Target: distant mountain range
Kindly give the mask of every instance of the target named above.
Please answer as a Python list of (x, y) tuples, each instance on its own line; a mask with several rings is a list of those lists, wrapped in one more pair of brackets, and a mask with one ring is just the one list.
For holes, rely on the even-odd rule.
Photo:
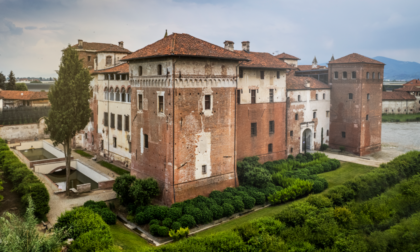
[(386, 64), (385, 66), (384, 75), (384, 79), (395, 80), (409, 80), (416, 79), (420, 78), (420, 64), (416, 62), (400, 61), (393, 59), (380, 56), (379, 56), (372, 58)]
[[(373, 58), (373, 59), (377, 60), (386, 64), (384, 72), (384, 79), (389, 80), (397, 80), (408, 81), (414, 79), (420, 79), (420, 63), (415, 62), (401, 61), (393, 59), (380, 56), (378, 56)], [(322, 63), (318, 65), (328, 66), (328, 63)]]

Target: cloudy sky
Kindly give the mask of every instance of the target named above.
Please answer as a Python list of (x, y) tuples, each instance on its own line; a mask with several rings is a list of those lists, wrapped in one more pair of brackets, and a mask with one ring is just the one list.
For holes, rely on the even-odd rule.
[(315, 55), (319, 63), (328, 61), (333, 53), (336, 58), (355, 52), (371, 57), (384, 56), (399, 60), (420, 62), (420, 15), (418, 15), (420, 1), (394, 0), (285, 0), (252, 0), (159, 0), (153, 1), (123, 0), (0, 0), (0, 72), (8, 73), (13, 70), (18, 77), (31, 76), (47, 77), (54, 76), (60, 60), (61, 50), (69, 44), (76, 44), (78, 38), (90, 42), (117, 43), (124, 40), (124, 46), (130, 50), (135, 51), (162, 38), (167, 28), (169, 33), (186, 33), (215, 44), (222, 46), (225, 40), (235, 41), (235, 49), (240, 49), (241, 41), (249, 40), (251, 51), (261, 51), (275, 53), (286, 52), (301, 58), (300, 64), (310, 64)]

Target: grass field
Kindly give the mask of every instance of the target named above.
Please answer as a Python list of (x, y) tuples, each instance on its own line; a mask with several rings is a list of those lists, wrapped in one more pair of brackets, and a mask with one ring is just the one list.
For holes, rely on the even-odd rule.
[(142, 238), (133, 231), (130, 230), (124, 226), (122, 222), (118, 221), (117, 221), (116, 225), (110, 225), (111, 231), (112, 237), (113, 235), (114, 243), (115, 245), (121, 247), (125, 251), (137, 251), (140, 247), (151, 246), (146, 240)]
[(104, 161), (99, 161), (98, 163), (103, 166), (116, 173), (119, 175), (128, 174), (130, 174), (130, 172), (120, 168), (114, 165)]
[(75, 150), (73, 151), (84, 157), (88, 158), (92, 158), (93, 156), (87, 153), (82, 150)]
[(399, 122), (416, 121), (420, 121), (420, 114), (383, 114), (382, 117), (382, 121), (385, 122)]
[[(297, 200), (276, 206), (266, 208), (230, 221), (196, 234), (196, 236), (205, 236), (222, 231), (232, 229), (246, 222), (262, 217), (268, 216), (272, 216), (278, 213), (290, 204), (294, 202), (301, 201), (305, 199), (303, 198), (298, 200)], [(317, 175), (324, 178), (328, 181), (329, 185), (328, 189), (323, 192), (324, 193), (334, 186), (340, 185), (349, 180), (359, 175), (365, 174), (374, 169), (374, 167), (365, 166), (357, 164), (351, 163), (342, 163), (341, 167), (337, 170)]]

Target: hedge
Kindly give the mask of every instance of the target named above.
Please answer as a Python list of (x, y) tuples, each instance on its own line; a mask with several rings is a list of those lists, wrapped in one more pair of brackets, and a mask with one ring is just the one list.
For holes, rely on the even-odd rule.
[(28, 169), (26, 165), (21, 162), (8, 147), (6, 143), (3, 139), (0, 139), (0, 168), (4, 173), (5, 177), (12, 182), (14, 189), (18, 192), (21, 197), (21, 200), (25, 208), (27, 208), (28, 202), (28, 198), (32, 197), (35, 208), (35, 215), (41, 218), (45, 218), (45, 215), (50, 211), (49, 203), (50, 197), (47, 189), (43, 183)]
[(109, 225), (115, 225), (116, 223), (117, 217), (115, 213), (114, 213), (109, 209), (104, 201), (95, 202), (92, 200), (90, 200), (84, 203), (84, 207), (88, 208), (92, 210), (96, 213), (100, 215), (105, 222), (106, 223)]

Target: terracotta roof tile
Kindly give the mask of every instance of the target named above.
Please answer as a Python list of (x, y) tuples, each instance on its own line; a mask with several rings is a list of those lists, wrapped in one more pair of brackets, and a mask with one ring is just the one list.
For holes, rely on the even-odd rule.
[[(294, 90), (323, 89), (329, 89), (332, 88), (328, 85), (316, 79), (311, 77), (301, 76), (296, 76), (295, 77), (294, 72), (293, 70), (288, 73), (288, 74), (286, 78), (286, 86), (287, 90)], [(310, 87), (308, 88), (304, 85), (308, 82), (306, 81), (310, 82)]]
[(312, 65), (300, 65), (296, 67), (298, 68), (297, 69), (301, 71), (317, 70), (322, 69), (328, 69), (327, 67), (318, 65), (317, 66), (316, 68), (312, 68)]
[(9, 100), (37, 100), (48, 99), (48, 95), (47, 92), (24, 91), (7, 90), (1, 90), (0, 92), (0, 96), (2, 99)]
[(279, 54), (275, 56), (278, 59), (289, 59), (296, 60), (300, 60), (300, 58), (298, 58), (292, 55), (288, 54), (287, 54), (283, 52), (284, 53)]
[(411, 92), (420, 92), (420, 86), (409, 85), (396, 89), (393, 90), (396, 91)]
[(403, 84), (403, 86), (416, 86), (420, 87), (420, 80), (416, 79), (413, 79), (413, 80), (406, 82), (408, 83)]
[(156, 57), (175, 56), (186, 56), (210, 58), (218, 58), (236, 60), (248, 60), (237, 53), (230, 51), (219, 46), (215, 45), (194, 37), (188, 34), (183, 34), (174, 33), (172, 34), (131, 54), (121, 59), (126, 61), (136, 59)]
[(113, 67), (105, 69), (97, 70), (92, 73), (94, 74), (113, 73), (121, 73), (119, 74), (125, 73), (129, 73), (129, 67), (128, 63), (126, 63)]
[(330, 61), (329, 64), (333, 64), (350, 63), (363, 63), (378, 64), (385, 65), (385, 64), (381, 62), (367, 57), (356, 53), (353, 53), (346, 56), (340, 58), (333, 61)]
[(132, 52), (127, 49), (123, 48), (117, 45), (105, 43), (87, 42), (83, 42), (83, 47), (81, 48), (79, 48), (78, 44), (72, 46), (73, 48), (87, 50), (91, 50), (101, 52), (117, 52), (130, 53)]
[(405, 92), (382, 92), (382, 100), (416, 100), (416, 97)]
[(242, 61), (240, 67), (251, 68), (261, 68), (282, 69), (289, 69), (291, 68), (288, 64), (284, 62), (279, 60), (275, 57), (269, 53), (259, 52), (248, 52), (236, 50), (235, 52), (241, 55), (244, 57), (249, 59), (249, 61)]

